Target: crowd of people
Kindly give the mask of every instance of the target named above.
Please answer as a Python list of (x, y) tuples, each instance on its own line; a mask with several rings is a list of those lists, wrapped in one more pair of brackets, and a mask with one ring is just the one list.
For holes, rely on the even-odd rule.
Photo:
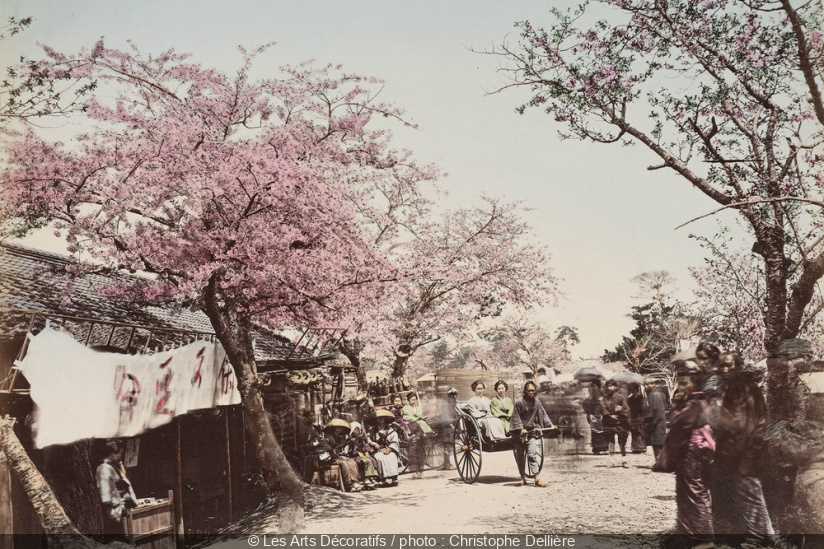
[[(713, 344), (701, 343), (690, 360), (676, 360), (670, 365), (676, 379), (672, 394), (663, 377), (647, 377), (623, 387), (617, 381), (593, 379), (587, 384), (588, 396), (580, 402), (590, 427), (592, 453), (609, 456), (614, 465), (628, 467), (627, 453), (645, 454), (651, 445), (654, 459), (652, 471), (676, 474), (677, 532), (708, 543), (728, 535), (745, 535), (755, 546), (769, 543), (774, 535), (758, 475), (764, 448), (766, 409), (757, 371), (745, 368), (741, 356), (734, 352), (723, 353)], [(408, 393), (406, 405), (398, 394), (389, 410), (376, 410), (366, 421), (366, 429), (358, 423), (334, 425), (335, 419), (323, 429), (334, 461), (340, 466), (348, 491), (397, 485), (400, 451), (398, 433), (402, 431), (408, 440), (409, 467), (415, 479), (423, 471), (423, 441), (434, 436), (443, 449), (443, 468), (450, 469), (453, 449), (452, 430), (458, 415), (457, 390), (452, 388), (441, 408), (435, 433), (423, 415), (416, 393)], [(531, 380), (525, 383), (522, 396), (512, 401), (506, 381), (496, 382), (492, 399), (485, 395), (486, 385), (480, 379), (472, 384), (473, 397), (460, 405), (460, 412), (472, 417), (489, 443), (511, 439), (522, 485), (532, 476), (537, 487), (547, 485), (539, 478), (536, 431), (553, 425), (537, 396), (539, 385)]]
[(671, 400), (665, 383), (660, 378), (650, 377), (644, 379), (645, 399), (639, 384), (630, 384), (626, 399), (619, 393), (616, 382), (593, 379), (589, 385), (589, 396), (582, 403), (591, 431), (593, 454), (610, 454), (614, 462), (617, 451), (621, 453), (622, 465), (626, 468), (626, 446), (628, 435), (632, 435), (631, 452), (646, 453), (646, 447), (651, 445), (655, 460), (651, 471), (675, 474), (677, 511), (676, 532), (709, 544), (730, 535), (745, 536), (744, 542), (756, 546), (769, 545), (774, 535), (758, 474), (762, 465), (766, 419), (765, 399), (759, 386), (759, 371), (745, 369), (740, 355), (734, 352), (722, 353), (714, 344), (702, 343), (696, 348), (695, 357), (688, 360), (676, 360), (670, 365), (675, 374), (675, 385)]
[[(456, 388), (450, 388), (437, 419), (437, 432), (429, 425), (418, 402), (418, 395), (413, 392), (407, 393), (405, 405), (401, 395), (392, 395), (392, 405), (387, 409), (377, 409), (365, 420), (366, 426), (356, 422), (350, 423), (338, 418), (331, 419), (322, 429), (315, 426), (315, 415), (308, 411), (298, 426), (297, 438), (304, 443), (306, 458), (316, 460), (319, 466), (335, 464), (340, 472), (345, 490), (355, 492), (383, 487), (397, 486), (401, 460), (405, 459), (413, 479), (421, 478), (427, 446), (443, 449), (443, 470), (455, 469), (452, 463), (454, 425), (459, 413)], [(474, 418), (488, 441), (512, 440), (522, 485), (527, 484), (527, 476), (532, 477), (536, 486), (547, 487), (538, 476), (539, 468), (537, 452), (537, 428), (552, 428), (552, 423), (536, 395), (538, 386), (532, 381), (526, 383), (523, 396), (514, 402), (507, 395), (509, 388), (506, 382), (500, 380), (494, 385), (495, 395), (492, 400), (485, 396), (485, 385), (480, 379), (472, 384), (473, 397), (460, 405), (460, 411)], [(401, 452), (401, 438), (405, 439), (405, 453)]]

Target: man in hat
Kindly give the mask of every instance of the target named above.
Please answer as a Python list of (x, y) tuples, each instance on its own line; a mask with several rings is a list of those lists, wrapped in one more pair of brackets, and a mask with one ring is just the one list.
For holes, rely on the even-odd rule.
[(614, 380), (610, 380), (605, 383), (602, 401), (603, 425), (604, 433), (607, 439), (610, 457), (613, 465), (615, 465), (615, 439), (617, 439), (622, 461), (621, 466), (627, 469), (628, 465), (626, 458), (626, 445), (629, 433), (629, 410), (626, 400), (618, 390), (618, 383)]
[(333, 418), (324, 428), (324, 432), (328, 443), (331, 449), (332, 458), (339, 467), (346, 491), (351, 492), (359, 492), (363, 490), (363, 486), (359, 481), (360, 472), (358, 465), (352, 458), (348, 457), (350, 453), (350, 443), (349, 434), (351, 430), (351, 426), (346, 422), (337, 418)]

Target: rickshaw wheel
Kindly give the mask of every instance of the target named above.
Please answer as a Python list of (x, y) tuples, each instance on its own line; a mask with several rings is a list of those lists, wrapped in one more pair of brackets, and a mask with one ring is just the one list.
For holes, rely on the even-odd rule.
[[(538, 473), (539, 475), (543, 467), (544, 459), (544, 438), (537, 438), (536, 450), (538, 455)], [(538, 475), (531, 475), (526, 455), (524, 464), (525, 476), (528, 478), (533, 478)], [(515, 458), (517, 464), (517, 449), (515, 445), (513, 445), (513, 454)]]
[(398, 457), (398, 471), (400, 475), (407, 471), (409, 464), (410, 441), (404, 430), (393, 425), (393, 428), (398, 435), (400, 451)]
[(456, 467), (462, 480), (467, 483), (474, 483), (477, 479), (480, 473), (482, 458), (482, 444), (479, 430), (477, 424), (467, 417), (461, 416), (457, 420), (453, 437), (453, 450)]

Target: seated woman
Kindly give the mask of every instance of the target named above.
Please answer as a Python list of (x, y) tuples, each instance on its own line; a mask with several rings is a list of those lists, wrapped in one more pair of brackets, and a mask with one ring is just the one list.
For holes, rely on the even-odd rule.
[(508, 390), (508, 384), (502, 380), (495, 382), (494, 388), (496, 395), (491, 399), (490, 410), (492, 415), (500, 420), (503, 426), (504, 432), (508, 433), (510, 430), (510, 421), (513, 411), (513, 402), (506, 394)]
[(484, 396), (485, 386), (481, 379), (472, 383), (471, 387), (475, 394), (467, 403), (465, 410), (476, 419), (484, 432), (489, 439), (502, 439), (507, 438), (507, 434), (503, 427), (501, 420), (493, 416), (490, 411), (491, 403), (490, 399)]
[(408, 405), (403, 406), (401, 412), (404, 419), (408, 421), (415, 422), (425, 435), (433, 434), (433, 431), (424, 419), (422, 413), (422, 409), (418, 402), (418, 397), (413, 391), (407, 394)]
[(404, 431), (408, 438), (425, 434), (417, 423), (404, 417), (402, 398), (400, 395), (393, 395), (393, 406), (390, 410), (394, 417), (394, 422), (400, 429)]
[(350, 457), (357, 463), (360, 468), (361, 476), (364, 480), (364, 486), (367, 490), (371, 490), (377, 487), (379, 477), (377, 469), (377, 461), (373, 456), (374, 450), (360, 423), (354, 422), (351, 425), (351, 431), (348, 457)]
[(331, 450), (331, 460), (339, 466), (340, 473), (342, 477), (346, 491), (351, 492), (358, 492), (364, 488), (359, 481), (359, 470), (358, 465), (354, 460), (349, 457), (350, 449), (350, 438), (349, 440), (350, 425), (346, 422), (340, 419), (334, 418), (324, 428), (325, 439)]
[(400, 445), (397, 432), (391, 425), (394, 419), (393, 414), (386, 410), (376, 410), (375, 414), (370, 417), (369, 428), (369, 440), (375, 451), (373, 455), (377, 463), (378, 474), (384, 486), (397, 486), (398, 482)]

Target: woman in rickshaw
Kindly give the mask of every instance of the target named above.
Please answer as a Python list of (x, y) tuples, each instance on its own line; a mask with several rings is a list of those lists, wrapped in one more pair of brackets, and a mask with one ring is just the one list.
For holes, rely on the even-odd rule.
[(500, 419), (492, 415), (491, 410), (491, 403), (490, 399), (484, 396), (485, 386), (481, 379), (472, 383), (471, 388), (476, 394), (467, 401), (466, 411), (475, 418), (488, 438), (493, 439), (503, 439), (507, 437), (507, 434)]
[(506, 394), (508, 390), (508, 384), (502, 380), (499, 380), (495, 383), (494, 388), (496, 395), (491, 399), (490, 410), (492, 415), (500, 419), (505, 433), (508, 433), (510, 429), (510, 421), (513, 411), (513, 405), (512, 401)]
[(542, 439), (533, 436), (533, 431), (538, 428), (544, 428), (553, 426), (540, 401), (536, 398), (537, 386), (533, 381), (527, 381), (524, 386), (524, 392), (522, 397), (516, 400), (512, 414), (510, 431), (515, 439), (515, 456), (521, 478), (519, 486), (527, 485), (526, 469), (525, 467), (528, 462), (530, 475), (534, 476), (534, 485), (540, 487), (548, 486), (537, 476), (540, 470), (537, 448), (537, 444), (542, 443)]

